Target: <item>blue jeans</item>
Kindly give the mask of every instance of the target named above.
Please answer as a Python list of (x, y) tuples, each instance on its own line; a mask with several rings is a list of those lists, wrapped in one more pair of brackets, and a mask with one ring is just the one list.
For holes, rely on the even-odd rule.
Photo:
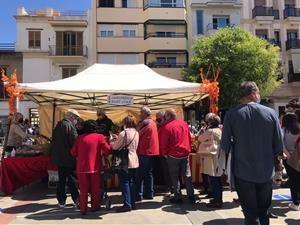
[(212, 188), (212, 192), (213, 198), (215, 202), (221, 203), (223, 202), (222, 197), (222, 193), (223, 189), (221, 179), (221, 177), (211, 176), (209, 176), (210, 181)]
[(235, 185), (236, 189), (243, 211), (245, 218), (245, 225), (269, 225), (269, 218), (267, 212), (271, 205), (272, 197), (272, 180), (265, 183), (255, 183), (243, 180), (239, 178), (235, 177)]
[(132, 209), (135, 208), (135, 182), (134, 184), (135, 177), (135, 173), (136, 169), (128, 169), (128, 172), (124, 171), (125, 170), (120, 170), (119, 175), (120, 184), (122, 192), (124, 206)]
[(152, 197), (154, 196), (153, 179), (153, 167), (152, 162), (153, 160), (153, 156), (141, 155), (139, 157), (139, 167), (137, 171), (136, 180), (136, 185), (137, 197), (141, 200), (143, 196)]

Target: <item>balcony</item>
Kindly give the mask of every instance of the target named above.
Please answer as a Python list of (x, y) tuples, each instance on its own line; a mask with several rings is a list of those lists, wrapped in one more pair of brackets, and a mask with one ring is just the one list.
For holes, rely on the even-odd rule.
[(154, 61), (152, 62), (147, 63), (147, 67), (148, 66), (151, 68), (182, 68), (187, 66), (187, 63), (185, 62), (183, 62), (169, 63), (165, 62), (163, 63), (161, 62)]
[(175, 49), (184, 50), (187, 48), (186, 43), (186, 38), (184, 37), (174, 37), (170, 38), (160, 37), (156, 37), (154, 38), (149, 38), (145, 40), (145, 43), (144, 43), (147, 48), (147, 50), (150, 49), (159, 49), (164, 50)]
[(256, 7), (252, 9), (252, 18), (253, 18), (260, 21), (272, 21), (278, 19), (279, 19), (279, 10), (272, 9), (274, 8), (272, 7), (258, 6), (254, 6)]
[(267, 41), (271, 44), (279, 47), (280, 49), (281, 47), (281, 41), (280, 40), (272, 39), (267, 39)]
[(286, 43), (286, 50), (295, 49), (300, 49), (300, 39), (290, 39), (292, 40), (287, 40)]
[(284, 19), (292, 21), (295, 21), (300, 22), (300, 8), (285, 8), (284, 11)]
[(15, 43), (0, 43), (0, 52), (14, 52), (15, 50)]
[(145, 21), (143, 8), (115, 8), (107, 8), (103, 7), (105, 8), (97, 8), (97, 22), (106, 23), (125, 23), (123, 22), (132, 23), (142, 23)]
[(157, 37), (162, 38), (162, 37), (169, 38), (186, 38), (187, 36), (187, 34), (185, 33), (168, 32), (167, 32), (152, 32), (145, 34), (145, 39), (155, 37), (153, 38)]
[(227, 24), (213, 23), (209, 23), (206, 27), (206, 31), (208, 35), (210, 35), (214, 33), (220, 29), (228, 27), (233, 27), (237, 25), (233, 24)]
[(288, 76), (288, 83), (296, 82), (300, 82), (300, 74), (289, 73)]
[(119, 52), (117, 53), (124, 52), (144, 52), (145, 48), (144, 37), (140, 36), (131, 37), (117, 36), (114, 36), (110, 37), (97, 37), (97, 52)]
[(49, 48), (49, 52), (50, 56), (82, 56), (86, 57), (87, 55), (87, 46), (82, 45), (70, 46), (64, 46), (50, 45)]
[(149, 0), (144, 0), (144, 9), (151, 8), (183, 8), (185, 7), (184, 0), (172, 1), (165, 1)]

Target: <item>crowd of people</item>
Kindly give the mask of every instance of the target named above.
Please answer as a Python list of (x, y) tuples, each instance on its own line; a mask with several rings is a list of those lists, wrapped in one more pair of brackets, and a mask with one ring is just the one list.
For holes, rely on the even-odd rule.
[[(189, 129), (187, 123), (177, 118), (175, 110), (171, 109), (159, 112), (157, 118), (157, 122), (151, 118), (151, 110), (145, 106), (140, 109), (140, 121), (136, 123), (136, 119), (131, 114), (122, 119), (122, 124), (123, 130), (118, 134), (111, 134), (111, 129), (113, 124), (102, 109), (97, 110), (97, 120), (88, 120), (81, 123), (79, 136), (78, 123), (80, 116), (76, 110), (70, 108), (66, 113), (64, 119), (58, 123), (53, 131), (51, 153), (52, 160), (58, 167), (59, 182), (57, 188), (57, 198), (59, 207), (65, 207), (66, 197), (67, 199), (65, 187), (67, 181), (69, 187), (72, 199), (75, 207), (79, 206), (81, 213), (86, 215), (88, 192), (91, 196), (91, 210), (96, 212), (100, 207), (100, 173), (102, 168), (101, 159), (104, 155), (108, 155), (110, 151), (122, 151), (126, 145), (129, 149), (128, 154), (128, 162), (125, 168), (120, 169), (118, 174), (123, 198), (123, 206), (116, 209), (117, 212), (127, 212), (135, 209), (135, 202), (154, 198), (154, 189), (153, 166), (154, 157), (161, 156), (161, 161), (165, 175), (167, 188), (166, 191), (168, 196), (172, 190), (174, 195), (170, 200), (171, 203), (178, 203), (182, 202), (182, 198), (180, 182), (180, 176), (184, 177), (189, 201), (195, 203), (194, 191), (189, 163), (189, 156), (191, 149), (191, 139)], [(75, 172), (76, 170), (79, 185), (80, 195), (75, 181)]]
[[(177, 118), (176, 111), (171, 108), (157, 112), (155, 122), (151, 116), (151, 110), (145, 106), (140, 109), (140, 119), (138, 123), (133, 116), (129, 115), (122, 119), (122, 131), (117, 134), (111, 134), (113, 123), (102, 109), (97, 110), (97, 120), (82, 121), (78, 112), (72, 108), (67, 111), (63, 120), (58, 123), (53, 131), (51, 153), (52, 160), (58, 168), (59, 181), (57, 187), (57, 198), (59, 207), (64, 208), (67, 196), (65, 188), (67, 182), (75, 208), (79, 207), (82, 214), (87, 214), (88, 192), (91, 197), (91, 211), (97, 211), (100, 207), (100, 173), (102, 169), (102, 157), (114, 151), (121, 151), (128, 149), (128, 163), (118, 172), (123, 201), (123, 206), (117, 208), (116, 212), (125, 212), (137, 209), (135, 203), (148, 199), (153, 199), (155, 195), (153, 173), (154, 157), (160, 157), (160, 161), (166, 189), (166, 196), (170, 196), (170, 203), (178, 204), (183, 202), (181, 187), (182, 177), (187, 193), (187, 200), (192, 204), (196, 202), (190, 167), (189, 157), (191, 150), (191, 135), (196, 134), (199, 142), (197, 153), (197, 162), (200, 166), (203, 179), (203, 190), (201, 194), (206, 194), (210, 200), (206, 207), (218, 209), (223, 207), (223, 193), (222, 176), (226, 172), (231, 189), (237, 191), (238, 199), (242, 207), (246, 225), (262, 225), (269, 224), (269, 211), (271, 207), (272, 195), (272, 187), (275, 170), (282, 161), (288, 175), (292, 201), (289, 208), (299, 211), (300, 193), (300, 135), (299, 119), (296, 113), (291, 108), (295, 106), (296, 102), (290, 102), (287, 106), (287, 112), (280, 120), (275, 111), (260, 104), (260, 94), (257, 85), (253, 82), (245, 82), (241, 84), (239, 93), (241, 104), (227, 111), (223, 123), (218, 115), (210, 113), (205, 116), (205, 121), (200, 122), (194, 132), (190, 132), (191, 128), (185, 121)], [(19, 128), (21, 114), (17, 114), (11, 128), (23, 137), (31, 135)], [(12, 135), (9, 139), (8, 151), (11, 146), (16, 146), (15, 139)], [(79, 191), (76, 180), (78, 176)]]

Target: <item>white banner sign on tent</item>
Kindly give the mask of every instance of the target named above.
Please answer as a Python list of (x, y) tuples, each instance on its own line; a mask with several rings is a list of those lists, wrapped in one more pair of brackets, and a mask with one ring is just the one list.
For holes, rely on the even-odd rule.
[(108, 104), (115, 105), (132, 105), (134, 103), (134, 99), (133, 96), (123, 95), (109, 95), (108, 97), (107, 95), (107, 100)]

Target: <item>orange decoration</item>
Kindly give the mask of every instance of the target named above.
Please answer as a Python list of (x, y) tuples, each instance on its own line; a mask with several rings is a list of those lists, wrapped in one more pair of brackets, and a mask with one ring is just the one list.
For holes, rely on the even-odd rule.
[[(210, 112), (214, 113), (218, 113), (218, 109), (219, 89), (219, 84), (217, 81), (219, 75), (221, 71), (220, 67), (219, 66), (216, 72), (214, 70), (214, 65), (211, 63), (208, 70), (206, 74), (203, 73), (203, 68), (200, 69), (200, 75), (202, 80), (201, 91), (205, 92), (209, 94), (210, 108)], [(208, 76), (209, 76), (211, 69), (213, 73), (213, 81), (208, 80)]]
[(1, 71), (3, 84), (5, 89), (8, 94), (9, 98), (9, 113), (15, 113), (16, 111), (16, 102), (18, 97), (20, 101), (24, 99), (24, 91), (19, 89), (17, 85), (18, 85), (16, 70), (14, 70), (14, 72), (10, 77), (6, 75), (4, 70), (2, 69)]

